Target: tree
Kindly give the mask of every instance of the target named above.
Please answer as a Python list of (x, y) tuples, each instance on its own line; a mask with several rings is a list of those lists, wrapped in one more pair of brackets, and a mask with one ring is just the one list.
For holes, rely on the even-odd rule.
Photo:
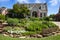
[(25, 17), (29, 14), (29, 10), (26, 5), (22, 4), (17, 4), (19, 3), (13, 5), (13, 9), (14, 13), (17, 13), (17, 15)]
[(49, 17), (45, 17), (43, 18), (45, 21), (49, 21), (51, 19)]
[(52, 14), (48, 17), (53, 18), (54, 18), (55, 14)]
[(52, 14), (48, 17), (52, 20), (54, 20), (55, 14)]

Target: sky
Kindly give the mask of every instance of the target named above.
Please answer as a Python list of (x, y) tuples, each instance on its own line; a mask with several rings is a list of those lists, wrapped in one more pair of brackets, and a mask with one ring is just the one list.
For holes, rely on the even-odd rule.
[(11, 9), (9, 8), (13, 8), (13, 5), (18, 2), (21, 3), (47, 3), (48, 11), (48, 15), (53, 14), (54, 14), (58, 13), (60, 2), (60, 0), (0, 0), (0, 7), (5, 7)]

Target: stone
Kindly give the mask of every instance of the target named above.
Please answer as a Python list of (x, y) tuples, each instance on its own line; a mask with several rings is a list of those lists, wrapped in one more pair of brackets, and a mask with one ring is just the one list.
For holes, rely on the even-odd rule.
[(27, 38), (24, 36), (22, 37), (18, 37), (21, 38)]
[(55, 35), (56, 33), (57, 32), (52, 32), (52, 35)]
[(37, 37), (38, 38), (42, 38), (43, 36), (38, 34)]
[(4, 36), (8, 36), (9, 35), (3, 34)]
[(13, 37), (12, 33), (11, 35), (10, 33), (10, 37)]

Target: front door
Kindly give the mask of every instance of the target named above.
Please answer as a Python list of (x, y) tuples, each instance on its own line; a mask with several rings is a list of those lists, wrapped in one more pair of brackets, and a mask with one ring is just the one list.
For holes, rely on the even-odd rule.
[(35, 11), (33, 11), (32, 15), (33, 17), (37, 17), (37, 12)]

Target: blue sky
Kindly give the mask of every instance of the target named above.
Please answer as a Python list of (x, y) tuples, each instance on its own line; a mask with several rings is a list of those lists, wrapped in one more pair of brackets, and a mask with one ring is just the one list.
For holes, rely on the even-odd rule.
[(18, 2), (21, 3), (43, 3), (47, 2), (48, 8), (48, 15), (52, 14), (56, 14), (58, 11), (60, 3), (60, 0), (0, 0), (0, 7), (13, 8), (13, 5)]

